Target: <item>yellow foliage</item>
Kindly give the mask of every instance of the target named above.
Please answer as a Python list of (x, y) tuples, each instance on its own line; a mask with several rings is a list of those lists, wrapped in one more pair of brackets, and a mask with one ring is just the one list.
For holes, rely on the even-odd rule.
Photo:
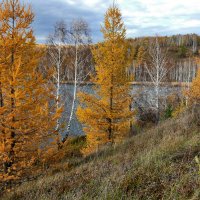
[(197, 77), (193, 80), (190, 92), (190, 96), (193, 102), (194, 101), (199, 103), (200, 101), (200, 70), (199, 68), (197, 75)]
[(140, 46), (138, 50), (137, 58), (137, 62), (139, 65), (144, 64), (146, 60), (145, 60), (147, 55), (146, 51), (144, 47), (145, 46)]
[(18, 0), (4, 0), (0, 5), (0, 90), (0, 166), (4, 166), (0, 170), (0, 176), (3, 176), (7, 180), (15, 178), (23, 174), (23, 169), (31, 166), (36, 160), (39, 148), (45, 152), (45, 147), (49, 142), (49, 138), (54, 136), (54, 130), (56, 119), (60, 116), (49, 102), (52, 100), (54, 90), (53, 85), (49, 84), (48, 79), (45, 79), (38, 69), (39, 63), (42, 53), (38, 50), (33, 33), (32, 29), (30, 26), (34, 18), (31, 8), (21, 4)]
[(104, 25), (101, 30), (104, 36), (104, 41), (96, 45), (92, 50), (95, 63), (96, 75), (93, 79), (95, 95), (81, 92), (78, 95), (81, 104), (76, 111), (79, 119), (84, 125), (84, 130), (87, 136), (87, 147), (82, 151), (86, 154), (98, 149), (102, 145), (110, 142), (113, 143), (120, 140), (129, 132), (130, 121), (133, 117), (133, 113), (130, 109), (130, 105), (132, 100), (130, 94), (130, 88), (126, 74), (126, 69), (131, 65), (132, 50), (127, 41), (126, 40), (126, 30), (122, 21), (120, 10), (116, 6), (109, 8), (105, 15)]
[(184, 103), (182, 101), (181, 104), (175, 108), (173, 112), (172, 111), (172, 116), (176, 118), (177, 117), (182, 113), (185, 111), (186, 107)]

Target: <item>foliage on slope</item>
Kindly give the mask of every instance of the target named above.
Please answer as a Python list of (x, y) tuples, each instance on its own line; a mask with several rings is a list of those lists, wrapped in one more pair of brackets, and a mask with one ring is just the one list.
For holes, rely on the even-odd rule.
[(123, 144), (115, 147), (110, 147), (96, 154), (91, 155), (81, 162), (71, 171), (63, 171), (51, 176), (45, 177), (36, 181), (24, 184), (13, 192), (3, 197), (3, 199), (94, 199), (183, 199), (200, 199), (200, 178), (198, 174), (198, 167), (193, 158), (200, 154), (200, 128), (198, 124), (200, 120), (200, 110), (198, 106), (197, 108), (183, 114), (183, 116), (172, 120), (168, 120), (157, 127), (143, 133), (135, 136)]

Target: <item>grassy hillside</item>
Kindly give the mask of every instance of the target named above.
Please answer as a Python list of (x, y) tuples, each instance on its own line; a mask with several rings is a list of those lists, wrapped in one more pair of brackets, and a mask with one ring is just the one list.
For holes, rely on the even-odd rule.
[(39, 179), (39, 180), (26, 183), (18, 188), (12, 193), (6, 195), (1, 199), (24, 199), (31, 200), (35, 199), (39, 200), (50, 199), (54, 200), (63, 199), (109, 199), (113, 200), (122, 199), (178, 199), (182, 200), (189, 199), (200, 199), (200, 177), (198, 174), (198, 167), (194, 159), (195, 155), (200, 155), (200, 108), (195, 110), (185, 113), (179, 118), (166, 121), (157, 127), (137, 135), (120, 145), (115, 147), (110, 147), (96, 154), (90, 156), (79, 162), (74, 169), (67, 171), (64, 170), (48, 176)]

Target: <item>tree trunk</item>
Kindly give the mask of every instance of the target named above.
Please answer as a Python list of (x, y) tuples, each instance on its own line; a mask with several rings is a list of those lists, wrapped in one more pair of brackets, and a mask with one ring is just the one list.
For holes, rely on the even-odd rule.
[(76, 40), (75, 49), (76, 47), (75, 52), (75, 69), (74, 73), (75, 71), (74, 80), (74, 86), (73, 99), (72, 104), (71, 111), (69, 119), (67, 128), (66, 133), (62, 141), (63, 141), (63, 143), (65, 142), (70, 133), (70, 129), (72, 120), (73, 118), (75, 107), (76, 98), (77, 92), (77, 80), (78, 64), (78, 45)]

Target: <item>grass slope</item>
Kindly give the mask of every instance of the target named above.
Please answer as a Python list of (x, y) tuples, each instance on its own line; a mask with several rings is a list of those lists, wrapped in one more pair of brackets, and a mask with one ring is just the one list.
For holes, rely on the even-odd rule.
[(198, 174), (198, 167), (193, 158), (200, 153), (200, 137), (199, 116), (196, 111), (196, 117), (190, 113), (185, 113), (180, 119), (171, 119), (148, 131), (142, 134), (136, 135), (129, 140), (118, 146), (106, 149), (85, 159), (78, 164), (75, 168), (69, 171), (64, 171), (45, 177), (33, 182), (26, 183), (18, 188), (13, 192), (1, 198), (6, 200), (13, 199), (41, 200), (48, 199), (54, 200), (63, 199), (68, 199), (72, 200), (81, 199), (108, 199), (112, 200), (125, 199), (138, 199), (145, 200), (150, 199), (154, 200), (159, 199), (168, 199), (183, 200), (190, 199), (195, 200), (200, 199), (200, 178)]

